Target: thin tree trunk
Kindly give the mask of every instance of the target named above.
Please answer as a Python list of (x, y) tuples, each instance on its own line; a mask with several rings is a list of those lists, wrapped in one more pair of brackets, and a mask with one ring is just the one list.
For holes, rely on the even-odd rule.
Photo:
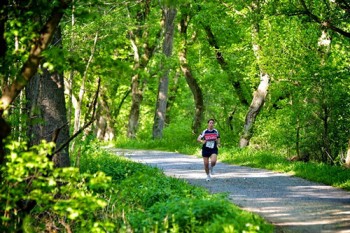
[(296, 135), (296, 148), (297, 156), (300, 157), (301, 157), (300, 141), (300, 131), (301, 129), (299, 116), (297, 116), (297, 120)]
[[(261, 59), (260, 55), (261, 51), (261, 47), (258, 40), (259, 26), (258, 22), (253, 24), (252, 37), (253, 44), (252, 45), (258, 66), (260, 75), (260, 83), (257, 89), (253, 94), (253, 99), (250, 105), (248, 112), (246, 116), (242, 134), (241, 135), (239, 143), (239, 148), (243, 148), (249, 145), (250, 139), (252, 138), (253, 134), (254, 123), (258, 114), (263, 106), (266, 99), (270, 79), (268, 74), (261, 65)], [(260, 14), (260, 10), (259, 1), (255, 1), (257, 2), (252, 4), (253, 11), (256, 11), (257, 14)]]
[[(67, 108), (67, 112), (68, 124), (71, 125), (72, 114), (73, 110), (73, 99), (72, 101), (73, 96), (74, 76), (74, 71), (72, 68), (71, 71), (69, 73), (69, 77), (67, 81), (65, 81), (65, 88), (68, 94)], [(75, 0), (72, 0), (72, 5), (71, 24), (72, 28), (71, 31), (70, 48), (72, 52), (74, 50), (75, 40), (75, 35), (74, 31), (75, 27), (75, 14), (74, 16), (75, 10)]]
[[(158, 94), (154, 119), (153, 132), (153, 139), (162, 138), (163, 134), (163, 130), (165, 123), (167, 103), (168, 94), (168, 90), (169, 80), (168, 81), (169, 68), (164, 68), (164, 72), (162, 76), (159, 81)], [(176, 9), (170, 6), (171, 7), (164, 7), (163, 11), (165, 19), (165, 36), (163, 44), (163, 53), (168, 59), (172, 54), (173, 43), (174, 31), (174, 23), (176, 15)]]
[(204, 111), (204, 104), (202, 91), (196, 79), (194, 78), (187, 60), (187, 29), (190, 18), (188, 14), (183, 14), (180, 23), (180, 32), (182, 40), (182, 48), (179, 52), (180, 67), (185, 77), (187, 83), (193, 95), (194, 100), (195, 104), (195, 111), (194, 120), (192, 125), (192, 129), (195, 134), (199, 133), (201, 127), (201, 123), (203, 119)]
[[(179, 88), (178, 79), (179, 81), (179, 72), (177, 71), (174, 76), (173, 81), (173, 86), (169, 89), (170, 93), (168, 98), (166, 112), (169, 113), (174, 104), (176, 100), (176, 96), (179, 94), (177, 92)], [(169, 114), (168, 114), (165, 120), (165, 124), (169, 125), (171, 121), (171, 116), (170, 118)]]
[(242, 135), (241, 134), (239, 145), (240, 148), (243, 148), (249, 145), (250, 139), (252, 138), (253, 134), (253, 129), (255, 120), (260, 111), (264, 104), (266, 97), (269, 84), (269, 76), (266, 74), (261, 74), (260, 79), (260, 83), (256, 91), (254, 92), (252, 101), (245, 119), (245, 122)]
[(115, 118), (119, 118), (118, 117), (120, 113), (120, 111), (125, 101), (130, 94), (131, 93), (131, 89), (127, 89), (129, 90), (125, 91), (121, 100), (116, 109), (114, 116)]
[(348, 168), (350, 168), (350, 140), (349, 138), (348, 145), (347, 154), (345, 160), (345, 166)]
[(130, 138), (135, 138), (138, 126), (140, 115), (140, 108), (143, 98), (143, 88), (139, 88), (140, 83), (139, 82), (139, 74), (137, 74), (132, 77), (131, 94), (132, 92), (132, 102), (129, 116), (128, 127), (127, 136)]
[[(329, 131), (329, 120), (331, 116), (329, 115), (331, 115), (328, 104), (325, 101), (325, 97), (321, 96), (320, 103), (321, 110), (320, 119), (321, 119), (323, 124), (322, 141), (322, 162), (326, 162), (334, 163), (334, 161), (332, 155)], [(328, 31), (322, 31), (322, 33), (319, 39), (318, 46), (319, 46), (318, 53), (321, 58), (321, 62), (320, 66), (324, 67), (327, 61), (327, 59), (330, 53), (331, 41), (331, 36), (326, 32)], [(318, 84), (322, 89), (326, 88), (324, 86), (324, 82), (319, 82)]]
[(140, 58), (138, 48), (136, 44), (135, 37), (133, 32), (129, 32), (130, 40), (134, 54), (134, 65), (133, 70), (137, 73), (132, 77), (131, 88), (132, 98), (132, 102), (129, 116), (128, 127), (127, 136), (130, 138), (135, 138), (139, 120), (140, 112), (140, 108), (143, 97), (143, 88), (139, 88), (140, 82), (140, 80), (138, 70), (140, 66)]
[(82, 76), (82, 81), (77, 101), (77, 105), (75, 107), (74, 127), (74, 133), (78, 131), (80, 127), (80, 119), (81, 115), (83, 98), (85, 93), (85, 84), (87, 77), (88, 70), (93, 58), (96, 48), (96, 46), (98, 38), (98, 31), (95, 35), (93, 47), (92, 47), (90, 56), (86, 65), (83, 77)]

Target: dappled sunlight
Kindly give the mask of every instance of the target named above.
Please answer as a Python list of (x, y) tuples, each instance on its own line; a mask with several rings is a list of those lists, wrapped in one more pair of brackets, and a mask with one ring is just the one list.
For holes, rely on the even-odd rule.
[[(293, 192), (292, 197), (298, 197), (311, 196), (322, 199), (337, 199), (340, 201), (344, 201), (350, 204), (350, 200), (348, 196), (344, 196), (344, 192), (341, 190), (334, 189), (334, 188), (330, 186), (320, 185), (310, 185), (306, 186), (295, 186), (289, 187), (290, 191)], [(293, 194), (295, 190), (297, 193)]]
[[(229, 165), (219, 162), (214, 169), (215, 172), (210, 182), (205, 181), (205, 175), (202, 157), (201, 159), (194, 156), (188, 156), (170, 152), (139, 150), (116, 150), (115, 152), (128, 158), (163, 170), (165, 174), (176, 178), (183, 179), (194, 185), (205, 187), (212, 193), (226, 193), (228, 197), (233, 203), (246, 210), (259, 214), (275, 225), (292, 232), (346, 232), (345, 229), (350, 229), (350, 195), (348, 192), (325, 185), (307, 181), (303, 179), (286, 174), (259, 169), (233, 165)], [(307, 231), (300, 231), (300, 229), (307, 229)]]

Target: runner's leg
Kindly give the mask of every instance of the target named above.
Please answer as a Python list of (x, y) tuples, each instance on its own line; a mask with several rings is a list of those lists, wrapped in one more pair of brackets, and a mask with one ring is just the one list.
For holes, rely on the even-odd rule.
[(211, 162), (211, 167), (214, 167), (216, 165), (217, 159), (217, 154), (212, 154), (210, 158)]
[(213, 169), (216, 164), (217, 158), (217, 154), (212, 154), (210, 157), (210, 172), (212, 176), (214, 172)]
[(209, 157), (203, 157), (204, 167), (206, 174), (209, 175)]

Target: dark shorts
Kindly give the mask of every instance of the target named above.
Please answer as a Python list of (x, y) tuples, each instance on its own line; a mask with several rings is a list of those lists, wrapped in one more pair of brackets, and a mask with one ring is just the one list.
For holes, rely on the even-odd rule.
[(202, 157), (209, 157), (213, 154), (216, 154), (217, 156), (218, 152), (218, 148), (214, 148), (212, 149), (204, 147), (203, 149), (202, 147)]

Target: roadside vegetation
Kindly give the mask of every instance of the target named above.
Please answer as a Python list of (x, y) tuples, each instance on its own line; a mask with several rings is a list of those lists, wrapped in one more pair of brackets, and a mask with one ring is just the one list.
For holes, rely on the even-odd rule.
[[(273, 232), (273, 226), (257, 215), (244, 211), (230, 203), (226, 194), (211, 195), (203, 188), (191, 186), (185, 181), (165, 176), (161, 170), (140, 164), (109, 153), (96, 144), (91, 140), (87, 139), (85, 143), (80, 145), (78, 153), (72, 158), (74, 166), (67, 168), (55, 168), (45, 155), (51, 153), (53, 143), (44, 143), (29, 150), (26, 146), (17, 142), (9, 143), (8, 148), (11, 152), (8, 158), (8, 163), (1, 171), (5, 178), (2, 182), (0, 199), (2, 214), (1, 232), (14, 232), (21, 228), (25, 232), (228, 232)], [(24, 211), (17, 212), (18, 204), (24, 209), (28, 206), (35, 206), (29, 214)]]

